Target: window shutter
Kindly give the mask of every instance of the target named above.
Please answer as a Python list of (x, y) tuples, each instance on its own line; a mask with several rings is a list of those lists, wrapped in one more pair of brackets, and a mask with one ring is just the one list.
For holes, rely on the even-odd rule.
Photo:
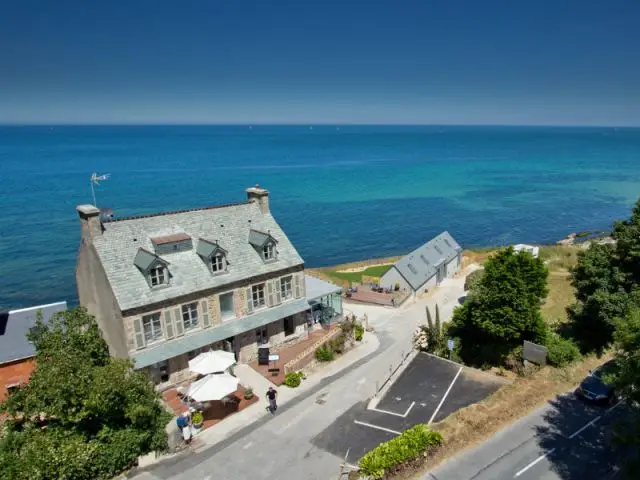
[(281, 294), (281, 279), (274, 279), (273, 282), (275, 293), (275, 303), (279, 305), (282, 301)]
[(274, 304), (273, 282), (269, 280), (269, 281), (266, 282), (267, 294), (267, 305), (269, 306), (273, 306)]
[(171, 314), (169, 310), (165, 310), (162, 314), (162, 321), (164, 332), (166, 340), (174, 338), (174, 331), (173, 320)]
[(294, 288), (295, 298), (300, 298), (301, 296), (300, 276), (298, 274), (294, 274), (293, 276), (294, 284)]
[(250, 286), (246, 291), (247, 291), (247, 314), (249, 314), (253, 313), (253, 307), (252, 290)]
[(202, 328), (207, 328), (211, 326), (210, 315), (208, 307), (208, 301), (203, 299), (200, 303), (201, 311), (201, 324)]
[(145, 347), (145, 340), (141, 318), (136, 318), (133, 320), (134, 338), (135, 348), (140, 349)]
[(175, 335), (178, 336), (182, 336), (184, 333), (184, 321), (183, 323), (181, 308), (178, 308), (174, 309), (174, 315)]

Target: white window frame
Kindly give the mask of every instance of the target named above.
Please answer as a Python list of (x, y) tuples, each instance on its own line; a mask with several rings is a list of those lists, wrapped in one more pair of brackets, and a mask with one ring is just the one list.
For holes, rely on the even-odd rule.
[(150, 285), (153, 287), (164, 285), (167, 283), (167, 271), (166, 267), (162, 266), (158, 266), (150, 269), (149, 274)]
[(276, 258), (276, 253), (275, 244), (272, 242), (267, 242), (262, 248), (262, 257), (264, 261), (268, 261), (273, 260)]
[(253, 308), (255, 310), (266, 307), (266, 283), (259, 283), (261, 284), (252, 285), (251, 289)]
[[(164, 338), (164, 334), (162, 326), (162, 317), (161, 312), (157, 312), (150, 314), (142, 316), (142, 328), (145, 341), (146, 345), (160, 341)], [(150, 328), (150, 335), (147, 335), (147, 326), (151, 327)]]
[[(234, 293), (235, 292), (232, 291), (228, 292), (219, 294), (220, 317), (223, 322), (231, 320), (236, 318), (235, 307), (235, 298)], [(226, 316), (225, 318), (222, 308), (222, 297), (227, 295), (231, 295), (232, 305), (231, 316)]]
[(225, 261), (225, 257), (223, 253), (217, 253), (211, 257), (211, 268), (213, 273), (223, 273), (226, 269)]
[(280, 286), (281, 298), (283, 302), (290, 299), (294, 298), (293, 289), (293, 275), (288, 275), (290, 276), (285, 276), (280, 278)]
[(181, 305), (181, 315), (184, 328), (184, 332), (197, 328), (199, 324), (198, 306), (198, 302), (194, 302), (190, 303)]

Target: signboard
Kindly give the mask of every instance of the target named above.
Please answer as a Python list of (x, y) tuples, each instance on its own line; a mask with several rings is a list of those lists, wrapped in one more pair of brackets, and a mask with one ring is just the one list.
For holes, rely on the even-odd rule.
[(523, 350), (523, 356), (524, 360), (541, 365), (546, 365), (548, 351), (546, 347), (528, 341), (524, 341)]
[(450, 351), (454, 349), (455, 348), (455, 344), (454, 340), (450, 339), (447, 342), (447, 346)]
[(278, 354), (270, 354), (268, 358), (269, 360), (269, 362), (276, 362), (280, 360), (280, 355)]

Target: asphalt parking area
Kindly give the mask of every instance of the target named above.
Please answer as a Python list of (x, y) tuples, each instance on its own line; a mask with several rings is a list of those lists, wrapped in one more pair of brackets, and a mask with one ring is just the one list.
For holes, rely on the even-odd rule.
[(356, 404), (313, 440), (314, 445), (342, 458), (349, 450), (349, 461), (354, 462), (382, 442), (390, 440), (415, 424), (438, 422), (459, 409), (478, 402), (498, 389), (505, 384), (503, 380), (488, 374), (431, 355), (419, 353), (395, 381), (375, 408), (367, 409), (368, 402)]

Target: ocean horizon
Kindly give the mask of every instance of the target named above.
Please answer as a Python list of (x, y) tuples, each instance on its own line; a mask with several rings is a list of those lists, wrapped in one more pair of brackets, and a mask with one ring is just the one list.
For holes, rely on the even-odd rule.
[(98, 207), (112, 209), (116, 217), (157, 213), (245, 201), (244, 189), (257, 183), (270, 191), (271, 211), (310, 268), (406, 253), (447, 229), (464, 248), (517, 243), (553, 243), (574, 231), (609, 230), (614, 220), (626, 218), (640, 193), (640, 127), (609, 127), (358, 125), (253, 125), (182, 125), (0, 126), (0, 267), (0, 309), (11, 309), (65, 300), (71, 305), (77, 303), (74, 268), (80, 233), (75, 205), (92, 202), (89, 179), (93, 172), (112, 176), (95, 189)]

